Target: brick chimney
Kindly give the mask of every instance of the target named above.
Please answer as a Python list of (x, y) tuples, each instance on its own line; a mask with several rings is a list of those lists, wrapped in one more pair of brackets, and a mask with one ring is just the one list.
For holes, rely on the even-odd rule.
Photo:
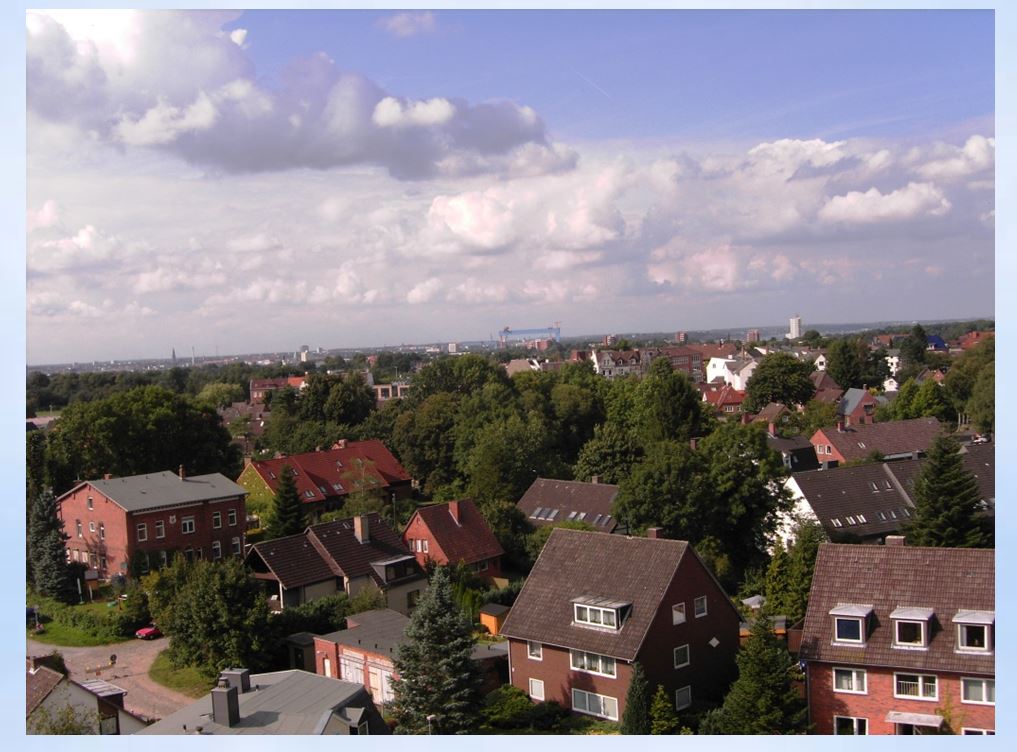
[(776, 437), (776, 427), (774, 422), (770, 421), (768, 425), (768, 432), (771, 437)]
[(838, 416), (836, 423), (836, 430), (839, 432), (843, 432), (845, 427), (845, 420), (843, 416)]
[(461, 525), (459, 504), (459, 500), (455, 500), (448, 503), (448, 509), (450, 514), (454, 520), (458, 524), (456, 525)]
[(590, 479), (590, 483), (593, 484), (599, 484), (600, 480), (600, 476), (598, 475), (592, 475)]
[(884, 545), (888, 546), (903, 547), (905, 544), (905, 536), (901, 535), (887, 535), (884, 541)]
[(369, 520), (367, 515), (361, 515), (354, 518), (354, 531), (356, 539), (362, 544), (368, 542), (370, 539)]
[(699, 438), (694, 437), (690, 439), (690, 447), (694, 452), (697, 448)]
[(111, 473), (106, 473), (102, 476), (104, 480), (111, 480), (113, 477)]
[(178, 470), (179, 474), (179, 478), (183, 481), (186, 477), (185, 469), (183, 464), (180, 464)]
[(338, 449), (342, 450), (347, 448), (347, 439), (340, 439), (336, 441), (332, 449)]
[(646, 529), (646, 537), (650, 539), (663, 539), (663, 529), (659, 527), (651, 527)]

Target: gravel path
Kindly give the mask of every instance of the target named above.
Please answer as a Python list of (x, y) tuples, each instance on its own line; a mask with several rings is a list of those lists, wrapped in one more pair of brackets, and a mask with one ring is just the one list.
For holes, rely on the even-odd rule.
[[(133, 640), (110, 645), (91, 647), (60, 647), (27, 640), (27, 655), (42, 656), (57, 650), (62, 654), (72, 679), (79, 682), (88, 679), (99, 678), (127, 690), (124, 702), (127, 709), (135, 713), (155, 719), (160, 719), (193, 702), (192, 698), (157, 684), (149, 678), (148, 671), (158, 654), (168, 647), (168, 638), (163, 637), (155, 640)], [(109, 666), (109, 660), (111, 653), (117, 656), (116, 666)]]

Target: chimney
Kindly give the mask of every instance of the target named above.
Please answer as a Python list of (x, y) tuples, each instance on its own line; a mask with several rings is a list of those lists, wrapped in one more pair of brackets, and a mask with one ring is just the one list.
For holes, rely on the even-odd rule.
[(843, 432), (845, 427), (845, 421), (843, 416), (838, 416), (836, 423), (836, 430), (839, 432)]
[(461, 525), (460, 517), (459, 504), (458, 500), (448, 502), (448, 506), (449, 512), (452, 517), (457, 524)]
[(649, 539), (663, 539), (663, 529), (659, 527), (651, 527), (646, 529), (646, 537)]
[(106, 473), (102, 476), (104, 480), (111, 480), (113, 477), (111, 473)]
[(217, 686), (211, 690), (212, 710), (212, 721), (222, 726), (233, 727), (240, 719), (239, 709), (238, 688), (234, 686), (225, 686), (229, 681), (221, 678)]
[(179, 477), (182, 481), (186, 478), (185, 469), (183, 464), (181, 464), (180, 463), (178, 473), (179, 471)]
[(342, 450), (347, 448), (347, 439), (340, 439), (336, 441), (336, 442), (333, 448)]
[(699, 438), (694, 437), (690, 439), (690, 448), (694, 451), (697, 449), (698, 439)]
[(776, 427), (774, 422), (770, 421), (768, 425), (768, 432), (771, 437), (776, 437)]
[(236, 687), (241, 694), (250, 691), (250, 671), (246, 668), (226, 668), (220, 674), (220, 682), (225, 681), (228, 687)]
[(354, 518), (354, 531), (356, 539), (361, 543), (365, 543), (370, 540), (369, 521), (367, 515), (361, 515)]
[(592, 475), (590, 479), (590, 483), (593, 484), (599, 484), (600, 480), (600, 476), (598, 475)]
[(884, 541), (884, 545), (887, 546), (903, 547), (905, 544), (905, 536), (901, 535), (887, 535)]

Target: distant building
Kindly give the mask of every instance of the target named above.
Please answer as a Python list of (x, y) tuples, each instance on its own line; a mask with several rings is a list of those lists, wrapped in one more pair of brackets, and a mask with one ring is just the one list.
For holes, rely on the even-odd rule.
[(676, 343), (681, 344), (686, 344), (688, 337), (688, 333), (685, 331), (680, 331), (675, 334), (674, 339)]
[(447, 349), (449, 354), (457, 354), (458, 350), (458, 346), (457, 343), (448, 343)]
[(760, 331), (757, 329), (752, 329), (747, 331), (746, 336), (746, 343), (758, 343), (760, 340)]
[(797, 313), (793, 316), (789, 318), (789, 331), (788, 338), (794, 340), (801, 337), (801, 318)]

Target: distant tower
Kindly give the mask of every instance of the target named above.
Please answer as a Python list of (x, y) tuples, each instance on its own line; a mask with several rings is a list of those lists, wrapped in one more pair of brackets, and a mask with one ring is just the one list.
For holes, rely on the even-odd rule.
[(192, 367), (196, 365), (195, 350), (194, 346), (192, 346), (192, 358), (191, 363)]
[(747, 331), (746, 338), (746, 343), (758, 343), (760, 340), (760, 331), (757, 329), (752, 329)]
[(801, 337), (801, 319), (800, 315), (796, 314), (789, 318), (789, 333), (788, 337), (793, 340)]
[(176, 357), (175, 348), (173, 348), (172, 351), (171, 357), (171, 361), (173, 366), (176, 366), (177, 359)]
[(681, 344), (685, 344), (687, 340), (688, 336), (687, 331), (680, 331), (675, 334), (674, 339), (676, 343)]

